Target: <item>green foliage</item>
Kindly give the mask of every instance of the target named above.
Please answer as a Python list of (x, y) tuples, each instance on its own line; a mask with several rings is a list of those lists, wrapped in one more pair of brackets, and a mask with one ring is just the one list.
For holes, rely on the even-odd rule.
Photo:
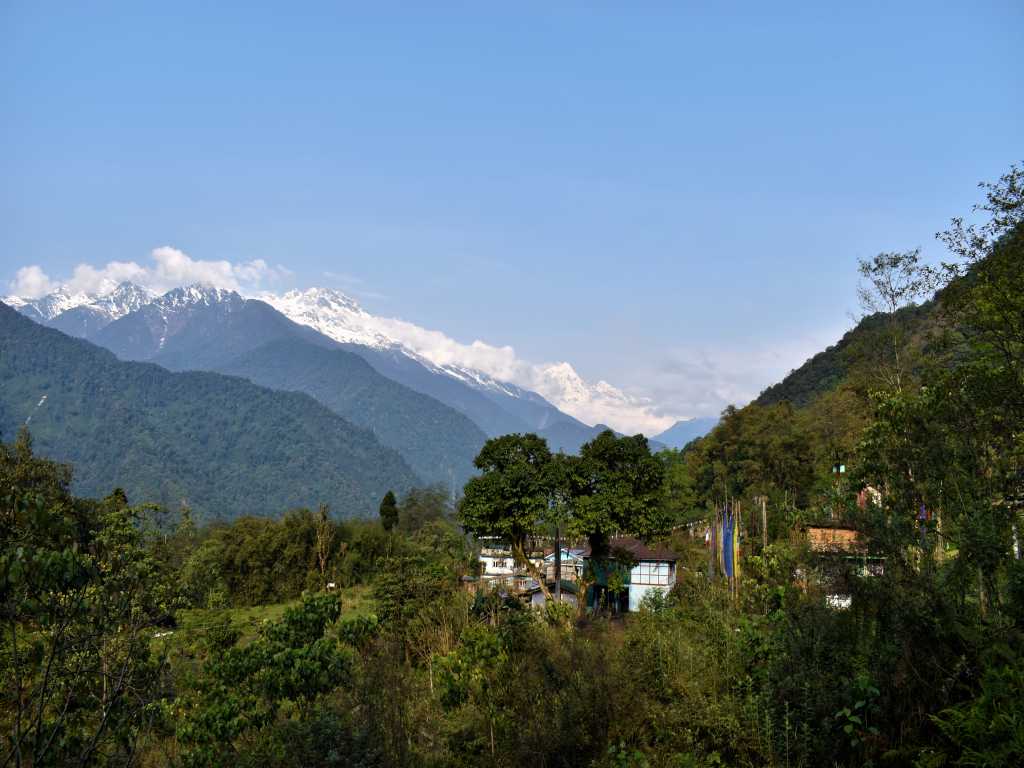
[(350, 653), (326, 632), (340, 616), (341, 603), (336, 594), (305, 598), (300, 605), (287, 610), (281, 620), (266, 626), (259, 637), (248, 645), (227, 647), (207, 661), (202, 682), (194, 697), (177, 704), (174, 713), (179, 722), (176, 731), (182, 750), (183, 763), (188, 766), (221, 765), (237, 753), (236, 741), (275, 722), (279, 713), (286, 711), (288, 716), (303, 719), (311, 715), (313, 702), (350, 679), (352, 662)]
[(811, 436), (803, 419), (788, 403), (766, 406), (751, 405), (739, 410), (731, 406), (724, 411), (719, 425), (705, 437), (693, 444), (682, 458), (682, 470), (685, 474), (688, 498), (704, 509), (723, 505), (727, 500), (746, 499), (766, 495), (776, 509), (804, 506), (809, 502), (821, 468), (828, 460), (815, 454)]
[[(347, 516), (370, 513), (389, 486), (403, 492), (420, 482), (397, 453), (380, 445), (370, 432), (356, 427), (305, 395), (267, 390), (240, 379), (201, 372), (171, 373), (154, 365), (118, 361), (111, 353), (36, 324), (3, 304), (0, 315), (0, 433), (10, 435), (32, 415), (31, 426), (37, 446), (44, 454), (75, 464), (74, 492), (97, 497), (121, 486), (131, 500), (145, 500), (176, 510), (184, 498), (199, 519), (229, 519), (246, 514), (277, 514), (283, 509), (326, 502)], [(36, 408), (43, 394), (47, 401)]]
[(97, 503), (75, 499), (66, 491), (71, 473), (64, 467), (34, 457), (25, 434), (14, 447), (0, 449), (0, 625), (0, 730), (3, 734), (0, 745), (5, 763), (39, 765), (118, 763), (129, 761), (135, 740), (148, 728), (151, 715), (149, 705), (163, 695), (164, 661), (151, 650), (150, 636), (174, 607), (173, 592), (144, 538), (140, 524), (142, 510), (129, 507), (120, 491)]
[[(1019, 663), (1013, 666), (999, 666), (987, 670), (981, 682), (981, 690), (975, 698), (943, 711), (932, 718), (949, 741), (956, 757), (948, 764), (958, 766), (984, 766), (988, 768), (1007, 768), (1024, 764), (1024, 666)], [(934, 759), (937, 751), (927, 750), (925, 754)]]
[(378, 562), (391, 548), (389, 538), (379, 525), (364, 522), (324, 519), (307, 509), (290, 510), (282, 519), (242, 517), (229, 524), (219, 524), (203, 530), (181, 565), (181, 581), (183, 593), (192, 608), (211, 608), (279, 603), (297, 598), (305, 590), (322, 588), (327, 581), (343, 587), (366, 582), (376, 571)]
[(645, 436), (618, 437), (610, 430), (606, 430), (581, 448), (580, 459), (574, 478), (574, 515), (570, 523), (570, 532), (588, 537), (595, 552), (599, 556), (606, 549), (608, 537), (617, 532), (649, 537), (665, 533), (671, 521), (661, 500), (664, 474), (663, 464), (651, 454)]
[(379, 517), (382, 525), (385, 531), (390, 531), (395, 528), (399, 520), (399, 512), (396, 497), (392, 491), (389, 489), (381, 501), (379, 509)]
[(469, 480), (464, 489), (464, 493), (459, 509), (459, 519), (466, 531), (479, 535), (504, 537), (520, 550), (528, 537), (538, 529), (548, 515), (550, 494), (547, 475), (551, 454), (544, 439), (532, 434), (522, 435), (514, 434), (488, 440), (474, 461), (476, 467), (483, 473)]
[(439, 484), (434, 486), (413, 488), (402, 499), (398, 513), (398, 526), (403, 532), (414, 534), (433, 524), (445, 524), (451, 521), (453, 511), (450, 498), (447, 489)]

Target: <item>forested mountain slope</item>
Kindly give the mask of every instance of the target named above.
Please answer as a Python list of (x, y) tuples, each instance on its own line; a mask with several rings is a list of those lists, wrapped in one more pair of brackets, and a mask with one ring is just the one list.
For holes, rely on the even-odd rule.
[(405, 490), (422, 482), (396, 452), (380, 444), (371, 432), (354, 425), (306, 395), (265, 389), (242, 379), (204, 372), (172, 373), (156, 365), (119, 361), (109, 352), (26, 319), (6, 305), (0, 304), (0, 432), (9, 439), (27, 421), (40, 452), (75, 465), (75, 491), (96, 497), (122, 486), (132, 500), (157, 502), (174, 508), (186, 502), (203, 518), (231, 518), (244, 514), (280, 514), (288, 508), (328, 503), (337, 516), (370, 514), (388, 489)]
[(359, 356), (311, 328), (297, 324), (263, 301), (244, 299), (236, 293), (196, 287), (177, 290), (109, 324), (94, 339), (124, 358), (154, 362), (172, 370), (211, 370), (241, 376), (265, 387), (306, 393), (351, 422), (372, 431), (383, 444), (399, 452), (425, 482), (461, 485), (473, 472), (472, 460), (487, 437), (469, 418), (450, 407), (382, 375)]
[(372, 430), (382, 443), (400, 452), (420, 477), (459, 489), (473, 473), (472, 461), (486, 440), (485, 434), (465, 416), (429, 397), (382, 376), (361, 358), (344, 349), (329, 349), (303, 341), (282, 338), (268, 343), (216, 367), (220, 372), (243, 377), (261, 385), (276, 389), (304, 392), (359, 426)]
[(890, 353), (891, 341), (890, 333), (894, 323), (898, 329), (901, 348), (911, 360), (918, 357), (926, 340), (927, 331), (937, 324), (937, 305), (933, 300), (920, 305), (908, 306), (898, 311), (893, 318), (880, 314), (873, 314), (862, 319), (835, 344), (816, 354), (777, 383), (766, 388), (753, 403), (760, 405), (769, 405), (787, 401), (797, 407), (806, 406), (818, 397), (835, 389), (853, 373), (868, 374), (868, 368)]

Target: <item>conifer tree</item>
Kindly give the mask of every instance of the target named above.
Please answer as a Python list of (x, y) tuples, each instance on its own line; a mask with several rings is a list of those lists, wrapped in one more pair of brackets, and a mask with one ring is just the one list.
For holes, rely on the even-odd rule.
[(380, 503), (379, 512), (382, 525), (386, 531), (391, 531), (397, 526), (399, 518), (399, 512), (395, 495), (391, 490), (388, 490)]

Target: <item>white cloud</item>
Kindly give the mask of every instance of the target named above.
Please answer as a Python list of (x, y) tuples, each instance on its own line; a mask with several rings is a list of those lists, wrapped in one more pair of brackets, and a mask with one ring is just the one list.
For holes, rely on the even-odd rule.
[(290, 271), (280, 266), (272, 266), (262, 259), (235, 263), (224, 260), (197, 260), (175, 247), (163, 246), (153, 250), (150, 255), (153, 263), (148, 267), (135, 262), (112, 261), (99, 268), (83, 262), (75, 267), (70, 277), (62, 280), (52, 280), (36, 265), (20, 268), (10, 286), (11, 294), (25, 298), (36, 298), (61, 288), (73, 293), (97, 294), (107, 292), (122, 282), (129, 281), (154, 291), (162, 293), (180, 286), (201, 283), (231, 290), (251, 289), (289, 277)]
[(18, 269), (14, 279), (9, 284), (9, 289), (12, 295), (30, 299), (38, 298), (52, 292), (57, 288), (58, 284), (52, 281), (38, 265), (31, 265)]
[(617, 375), (619, 386), (604, 381), (588, 382), (568, 363), (534, 363), (520, 358), (511, 346), (493, 346), (483, 342), (461, 343), (438, 331), (427, 330), (402, 320), (375, 317), (380, 333), (401, 342), (435, 364), (471, 368), (538, 393), (567, 413), (589, 424), (603, 423), (628, 434), (656, 435), (682, 418), (717, 415), (730, 403), (741, 407), (757, 397), (764, 388), (776, 382), (818, 352), (835, 343), (847, 329), (843, 326), (830, 327), (767, 346), (749, 338), (735, 344), (695, 345), (657, 351), (657, 361), (633, 366)]
[(63, 283), (64, 287), (74, 293), (80, 292), (91, 294), (107, 292), (122, 282), (128, 281), (143, 284), (147, 278), (147, 271), (139, 265), (133, 262), (122, 262), (114, 261), (99, 269), (84, 263), (76, 266), (71, 277)]

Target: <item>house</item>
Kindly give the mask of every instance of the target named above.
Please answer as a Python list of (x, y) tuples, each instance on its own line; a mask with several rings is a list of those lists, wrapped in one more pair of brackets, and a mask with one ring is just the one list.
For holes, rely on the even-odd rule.
[(869, 555), (867, 544), (859, 531), (853, 528), (837, 525), (807, 525), (805, 532), (811, 551), (832, 562), (837, 566), (843, 563), (857, 565), (856, 570), (863, 576), (878, 576), (884, 573), (884, 558)]
[(485, 538), (480, 540), (481, 548), (479, 556), (481, 567), (480, 575), (482, 579), (506, 579), (512, 577), (515, 573), (515, 566), (510, 544), (503, 540), (496, 538)]
[[(481, 547), (478, 559), (480, 563), (480, 582), (504, 586), (518, 592), (522, 590), (524, 582), (530, 579), (527, 569), (516, 565), (510, 542), (498, 537), (483, 537), (479, 539)], [(541, 572), (545, 564), (542, 551), (528, 553), (528, 561)]]
[(811, 551), (818, 556), (818, 564), (809, 575), (797, 570), (797, 583), (806, 589), (809, 579), (825, 590), (826, 604), (835, 610), (848, 610), (852, 604), (849, 580), (850, 576), (868, 577), (884, 575), (885, 559), (871, 554), (863, 535), (856, 529), (840, 525), (807, 525), (804, 531)]
[(634, 537), (617, 537), (609, 541), (609, 559), (603, 562), (594, 562), (589, 547), (581, 554), (589, 563), (594, 582), (588, 590), (587, 605), (593, 607), (606, 600), (616, 610), (636, 612), (645, 596), (653, 592), (667, 595), (676, 582), (676, 565), (679, 558), (673, 551), (662, 545), (648, 545)]
[[(532, 607), (544, 607), (547, 601), (543, 591), (536, 581), (531, 579), (520, 594)], [(574, 607), (577, 605), (577, 598), (578, 586), (576, 582), (563, 579), (561, 583), (561, 601)], [(546, 586), (554, 599), (556, 583), (552, 580), (546, 580)]]
[[(585, 549), (577, 548), (561, 547), (561, 577), (563, 581), (579, 581), (583, 573), (584, 561), (583, 554)], [(555, 582), (555, 553), (554, 548), (548, 548), (545, 552), (543, 563), (543, 571), (547, 581)]]
[(826, 525), (808, 525), (805, 530), (811, 550), (817, 553), (848, 554), (855, 554), (862, 549), (861, 537), (856, 529), (846, 527)]

